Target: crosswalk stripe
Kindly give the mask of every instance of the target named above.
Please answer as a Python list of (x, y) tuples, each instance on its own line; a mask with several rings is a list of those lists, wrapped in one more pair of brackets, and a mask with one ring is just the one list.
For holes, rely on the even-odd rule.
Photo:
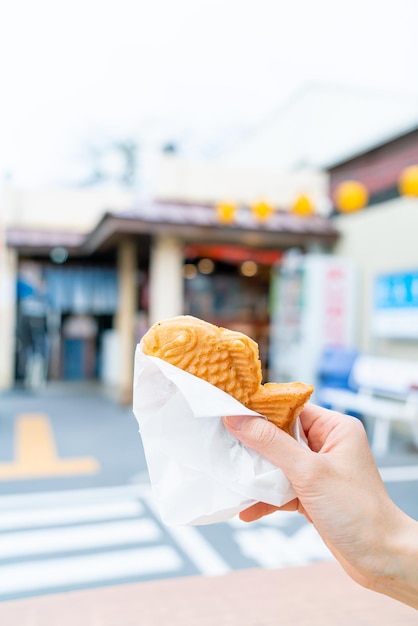
[(177, 527), (169, 527), (166, 529), (178, 545), (182, 548), (189, 558), (196, 566), (201, 573), (208, 576), (226, 574), (231, 568), (227, 563), (220, 555), (206, 540), (199, 532), (196, 528), (189, 526), (179, 526)]
[[(224, 574), (232, 569), (221, 556), (194, 526), (167, 526), (166, 531), (181, 548), (191, 561), (203, 575), (211, 576)], [(147, 504), (157, 517), (159, 517), (154, 501), (150, 500)]]
[(127, 517), (135, 517), (143, 513), (143, 507), (139, 500), (126, 500), (126, 501), (85, 504), (78, 506), (64, 506), (57, 508), (21, 509), (1, 512), (0, 517), (0, 530), (27, 528), (38, 526), (59, 525), (92, 521), (96, 521), (102, 519), (111, 519)]
[(137, 576), (144, 576), (159, 573), (174, 572), (182, 568), (182, 560), (175, 550), (169, 546), (159, 546), (133, 550), (123, 550), (101, 554), (54, 559), (8, 565), (0, 567), (0, 594), (14, 594), (31, 591), (39, 591), (43, 589), (55, 589), (61, 587), (97, 582), (115, 581), (121, 579)]
[(98, 487), (82, 489), (38, 492), (4, 495), (0, 495), (0, 511), (11, 508), (15, 509), (22, 508), (48, 508), (52, 505), (59, 505), (71, 503), (81, 504), (90, 504), (96, 501), (103, 502), (107, 502), (133, 499), (136, 498), (149, 497), (151, 493), (151, 489), (149, 484), (134, 484), (132, 485), (121, 485), (110, 487)]
[[(312, 526), (300, 527), (300, 516), (295, 513), (279, 513), (249, 526), (236, 518), (225, 524), (226, 534), (239, 551), (225, 557), (212, 543), (208, 534), (193, 526), (164, 526), (159, 523), (159, 515), (149, 484), (8, 496), (0, 496), (0, 600), (84, 586), (94, 586), (126, 580), (146, 579), (153, 575), (161, 578), (170, 574), (183, 575), (196, 571), (206, 576), (223, 575), (237, 565), (241, 567), (254, 562), (263, 567), (279, 567), (304, 564), (314, 560), (323, 560), (331, 557), (318, 536), (313, 536)], [(298, 529), (294, 532), (287, 533), (294, 528), (296, 517)]]
[(316, 531), (313, 526), (306, 524), (290, 536), (277, 529), (262, 526), (254, 530), (238, 530), (235, 534), (235, 540), (241, 548), (242, 553), (256, 562), (263, 567), (274, 568), (303, 565), (316, 560), (328, 560), (333, 558), (331, 554)]
[(38, 554), (46, 554), (85, 549), (91, 549), (108, 546), (125, 545), (131, 543), (144, 543), (158, 540), (162, 534), (159, 528), (151, 519), (137, 519), (137, 520), (85, 525), (65, 528), (15, 532), (0, 536), (0, 559), (13, 558)]

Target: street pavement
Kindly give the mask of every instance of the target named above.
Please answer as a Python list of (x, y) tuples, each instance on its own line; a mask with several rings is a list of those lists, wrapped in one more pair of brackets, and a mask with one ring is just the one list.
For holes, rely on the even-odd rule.
[[(16, 390), (0, 395), (0, 597), (2, 601), (69, 590), (178, 576), (222, 574), (231, 570), (252, 567), (286, 567), (333, 558), (312, 526), (296, 513), (277, 513), (252, 524), (245, 524), (238, 519), (218, 524), (195, 527), (168, 527), (162, 523), (155, 508), (136, 420), (130, 407), (121, 407), (104, 388), (90, 385), (60, 385), (47, 387), (37, 393)], [(418, 520), (418, 452), (408, 441), (407, 433), (395, 433), (389, 454), (379, 461), (381, 472), (391, 495), (401, 508)]]

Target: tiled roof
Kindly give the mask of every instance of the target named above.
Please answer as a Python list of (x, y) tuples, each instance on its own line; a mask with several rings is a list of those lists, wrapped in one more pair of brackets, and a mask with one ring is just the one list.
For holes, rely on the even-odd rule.
[(8, 228), (6, 232), (7, 245), (29, 253), (49, 252), (53, 247), (62, 246), (67, 248), (77, 255), (88, 256), (99, 250), (110, 249), (125, 235), (148, 238), (157, 233), (173, 234), (187, 241), (207, 241), (251, 245), (255, 247), (281, 247), (301, 245), (310, 241), (332, 243), (337, 240), (339, 233), (331, 220), (319, 215), (304, 217), (298, 217), (288, 212), (278, 211), (274, 213), (264, 222), (257, 221), (248, 208), (242, 208), (238, 212), (234, 223), (223, 225), (218, 222), (214, 206), (177, 204), (160, 202), (142, 206), (138, 209), (125, 212), (106, 213), (89, 233), (59, 232), (55, 231), (25, 228)]
[(165, 224), (204, 226), (222, 229), (240, 229), (248, 231), (302, 233), (338, 237), (338, 232), (330, 219), (317, 215), (306, 217), (300, 217), (286, 211), (276, 211), (265, 221), (258, 220), (246, 206), (238, 209), (235, 221), (231, 224), (219, 224), (214, 206), (159, 202), (142, 206), (138, 209), (122, 213), (112, 213), (114, 217), (136, 220), (140, 220), (145, 223), (156, 224), (156, 223)]
[(60, 246), (71, 248), (79, 247), (85, 239), (85, 234), (72, 232), (64, 232), (48, 230), (44, 230), (33, 228), (23, 228), (11, 227), (6, 229), (6, 242), (9, 247), (27, 247), (52, 248)]

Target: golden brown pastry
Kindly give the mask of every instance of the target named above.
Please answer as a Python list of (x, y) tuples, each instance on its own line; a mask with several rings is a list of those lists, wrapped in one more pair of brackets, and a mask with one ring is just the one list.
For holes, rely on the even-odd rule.
[(293, 424), (314, 390), (313, 386), (298, 382), (288, 383), (270, 383), (262, 384), (262, 372), (257, 343), (242, 333), (219, 327), (191, 316), (178, 316), (154, 324), (144, 336), (141, 342), (143, 353), (160, 358), (216, 386), (232, 396), (245, 406), (263, 415), (283, 430), (290, 432)]

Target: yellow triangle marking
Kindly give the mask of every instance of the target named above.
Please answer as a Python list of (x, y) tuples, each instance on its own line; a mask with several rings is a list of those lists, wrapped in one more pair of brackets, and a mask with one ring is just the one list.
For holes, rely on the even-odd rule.
[(45, 414), (39, 413), (17, 415), (15, 429), (15, 462), (0, 463), (0, 480), (6, 480), (40, 478), (58, 476), (65, 476), (97, 473), (100, 469), (100, 465), (94, 457), (87, 457), (63, 459), (58, 456), (53, 433), (49, 419)]

